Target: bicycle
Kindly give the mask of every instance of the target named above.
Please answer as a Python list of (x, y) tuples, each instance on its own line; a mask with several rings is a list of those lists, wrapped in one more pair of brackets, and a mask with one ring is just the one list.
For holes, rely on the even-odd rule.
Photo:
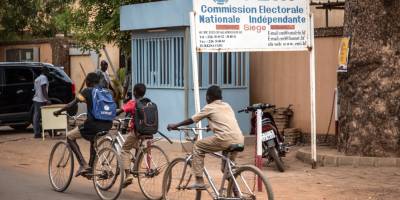
[[(213, 200), (220, 200), (224, 199), (228, 200), (267, 199), (272, 200), (274, 199), (271, 185), (259, 169), (252, 165), (237, 166), (234, 162), (229, 159), (231, 153), (243, 151), (244, 149), (243, 145), (232, 145), (222, 153), (210, 153), (212, 156), (223, 160), (223, 177), (219, 188), (218, 190), (214, 180), (206, 168), (204, 168), (204, 175), (210, 186), (206, 190)], [(202, 194), (202, 190), (189, 190), (188, 186), (193, 176), (190, 169), (193, 156), (188, 150), (185, 158), (177, 158), (172, 161), (165, 172), (163, 182), (163, 198), (167, 200), (176, 199), (201, 199)], [(194, 143), (197, 139), (198, 133), (195, 131), (202, 130), (208, 130), (205, 128), (178, 128), (181, 134), (181, 142), (183, 149), (182, 132), (184, 132), (186, 140)], [(194, 137), (189, 136), (189, 132), (193, 133)], [(227, 181), (227, 189), (225, 189), (225, 184)]]
[[(102, 147), (96, 143), (98, 138), (108, 134), (108, 131), (104, 131), (96, 134), (92, 144), (96, 153), (96, 157), (93, 164), (91, 173), (83, 175), (90, 180), (92, 180), (97, 194), (102, 200), (114, 200), (118, 198), (121, 192), (124, 174), (122, 167), (121, 159), (116, 150), (106, 147)], [(48, 167), (48, 173), (51, 185), (54, 190), (58, 192), (64, 192), (69, 186), (72, 180), (74, 168), (74, 156), (69, 144), (65, 141), (60, 141), (55, 144), (52, 149), (50, 155)], [(70, 116), (66, 114), (68, 118), (73, 119), (74, 123), (82, 116), (87, 114), (83, 113), (77, 116)], [(119, 176), (119, 185), (115, 184), (118, 178)], [(116, 189), (112, 187), (116, 185)]]
[[(148, 199), (154, 200), (158, 200), (162, 198), (162, 187), (154, 187), (158, 184), (161, 183), (163, 178), (162, 174), (164, 170), (165, 170), (169, 163), (169, 159), (167, 155), (162, 148), (153, 144), (162, 139), (163, 138), (154, 138), (153, 135), (138, 135), (139, 143), (139, 147), (133, 154), (133, 149), (131, 152), (131, 165), (130, 170), (133, 176), (138, 179), (139, 186), (144, 196)], [(132, 118), (124, 118), (115, 120), (117, 129), (117, 134), (111, 136), (107, 136), (102, 139), (99, 143), (100, 146), (106, 146), (111, 147), (121, 154), (122, 150), (122, 146), (125, 141), (122, 132), (123, 123), (128, 123)], [(165, 138), (168, 142), (172, 144), (172, 141), (162, 133), (158, 132), (161, 136)], [(158, 180), (159, 176), (162, 180)]]

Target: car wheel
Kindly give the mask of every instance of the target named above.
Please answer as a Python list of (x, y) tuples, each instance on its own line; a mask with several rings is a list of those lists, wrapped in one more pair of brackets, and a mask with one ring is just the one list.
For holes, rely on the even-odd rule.
[(16, 125), (11, 125), (9, 126), (15, 130), (22, 131), (26, 130), (26, 128), (31, 124), (20, 124)]

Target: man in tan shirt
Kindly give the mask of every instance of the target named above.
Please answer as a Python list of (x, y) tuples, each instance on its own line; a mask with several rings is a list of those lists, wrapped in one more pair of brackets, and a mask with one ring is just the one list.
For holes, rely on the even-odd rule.
[[(237, 122), (234, 112), (228, 103), (222, 102), (222, 92), (219, 86), (212, 86), (208, 88), (206, 96), (207, 105), (200, 112), (195, 114), (191, 118), (177, 124), (169, 124), (167, 128), (170, 130), (174, 130), (181, 126), (184, 126), (196, 123), (205, 118), (207, 118), (209, 123), (209, 128), (216, 134), (196, 142), (193, 148), (193, 173), (196, 178), (196, 183), (188, 187), (188, 188), (197, 190), (206, 189), (203, 178), (204, 158), (206, 153), (222, 151), (226, 150), (233, 144), (244, 144), (244, 138)], [(235, 157), (236, 153), (232, 153), (231, 157), (232, 161)]]

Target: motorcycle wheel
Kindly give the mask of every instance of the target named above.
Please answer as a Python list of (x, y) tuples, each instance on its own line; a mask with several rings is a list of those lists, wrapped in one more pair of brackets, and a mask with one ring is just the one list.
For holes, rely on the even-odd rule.
[(269, 150), (269, 154), (273, 159), (277, 167), (280, 172), (284, 172), (285, 171), (283, 163), (280, 157), (279, 157), (277, 149), (274, 147), (270, 147)]

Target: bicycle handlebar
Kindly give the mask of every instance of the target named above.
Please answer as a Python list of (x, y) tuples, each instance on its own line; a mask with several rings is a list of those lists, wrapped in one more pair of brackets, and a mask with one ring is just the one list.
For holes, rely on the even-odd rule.
[(208, 128), (204, 128), (190, 127), (180, 127), (176, 129), (180, 131), (188, 130), (193, 131), (196, 135), (199, 134), (195, 131), (202, 130), (206, 131), (210, 130)]
[(261, 103), (256, 103), (258, 104), (254, 104), (238, 111), (238, 113), (244, 112), (248, 113), (249, 112), (253, 112), (259, 109), (263, 110), (269, 108), (275, 108), (276, 106), (271, 104)]
[(121, 118), (117, 119), (114, 119), (113, 122), (121, 123), (125, 121), (126, 120), (131, 120), (134, 118)]
[(173, 142), (169, 139), (171, 138), (169, 138), (164, 134), (159, 131), (158, 130), (158, 134), (159, 134), (164, 138), (171, 144), (173, 144)]
[[(67, 112), (64, 112), (59, 114), (60, 115), (64, 115), (68, 117), (68, 118), (72, 118), (72, 119), (76, 120), (81, 117), (85, 115), (87, 115), (87, 113), (82, 113), (78, 115), (74, 116), (69, 115)], [(54, 115), (57, 116), (59, 115)]]

